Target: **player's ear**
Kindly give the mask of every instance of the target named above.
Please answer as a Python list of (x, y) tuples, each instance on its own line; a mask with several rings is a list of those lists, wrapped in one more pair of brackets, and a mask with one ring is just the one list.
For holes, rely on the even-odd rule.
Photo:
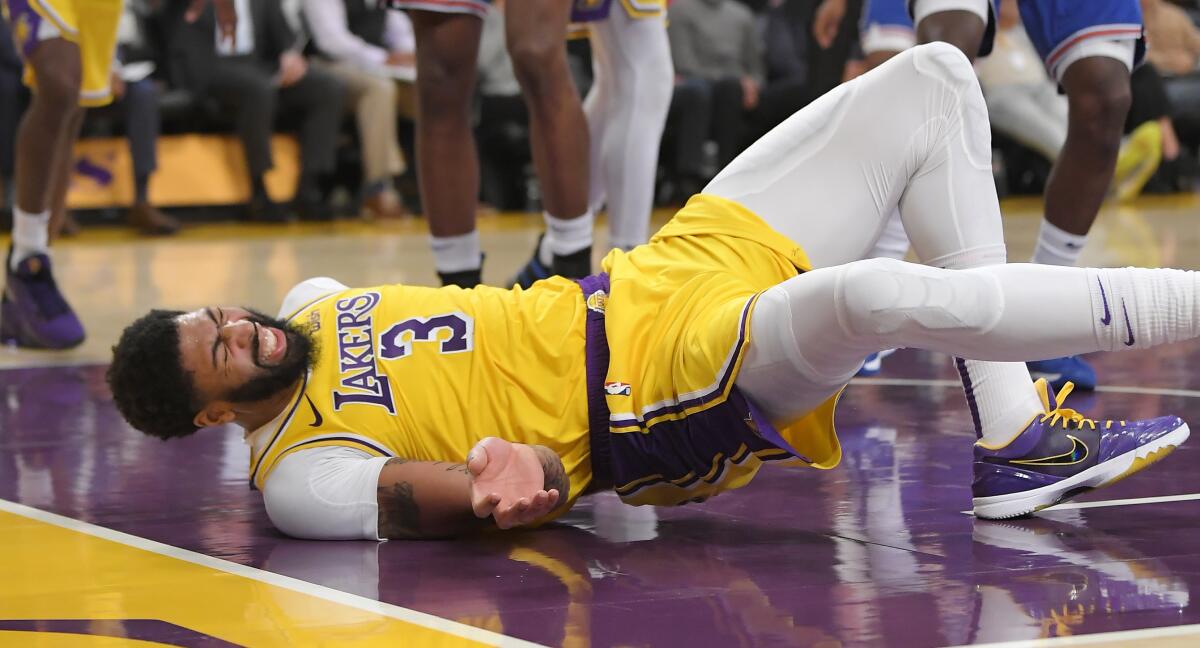
[(203, 428), (226, 424), (232, 422), (236, 416), (231, 404), (224, 401), (215, 401), (202, 408), (196, 415), (193, 420), (194, 424), (199, 428)]

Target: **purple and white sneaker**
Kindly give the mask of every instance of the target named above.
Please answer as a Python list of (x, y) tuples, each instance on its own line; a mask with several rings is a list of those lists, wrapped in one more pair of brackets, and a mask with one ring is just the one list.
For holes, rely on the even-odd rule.
[(973, 507), (977, 518), (1002, 519), (1026, 515), (1049, 507), (1087, 491), (1109, 485), (1143, 469), (1167, 455), (1188, 438), (1190, 429), (1179, 417), (1166, 416), (1140, 421), (1095, 421), (1061, 405), (1074, 386), (1068, 382), (1055, 398), (1055, 407), (1051, 409), (1048, 385), (1043, 378), (1034, 383), (1046, 412), (1036, 415), (1020, 434), (1002, 447), (990, 447), (979, 442), (975, 444)]
[(21, 261), (14, 272), (5, 261), (6, 281), (0, 305), (0, 343), (13, 344), (27, 348), (68, 349), (79, 345), (85, 338), (83, 326), (59, 290), (53, 277), (48, 255), (36, 254)]

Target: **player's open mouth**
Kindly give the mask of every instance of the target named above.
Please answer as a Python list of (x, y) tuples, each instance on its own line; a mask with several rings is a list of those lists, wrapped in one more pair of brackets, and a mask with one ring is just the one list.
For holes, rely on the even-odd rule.
[(259, 326), (259, 339), (260, 355), (259, 362), (263, 365), (273, 365), (278, 363), (282, 359), (286, 352), (286, 337), (282, 330), (264, 326)]

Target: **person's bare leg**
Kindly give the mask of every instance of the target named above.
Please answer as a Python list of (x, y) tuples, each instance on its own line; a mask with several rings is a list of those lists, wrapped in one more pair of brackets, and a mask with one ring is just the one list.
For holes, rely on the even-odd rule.
[(0, 302), (0, 341), (32, 348), (66, 349), (76, 346), (84, 340), (85, 334), (81, 323), (60, 292), (53, 277), (49, 255), (50, 211), (54, 201), (55, 176), (71, 159), (82, 79), (80, 51), (76, 44), (61, 38), (48, 38), (37, 43), (26, 55), (26, 64), (32, 68), (37, 81), (34, 97), (19, 126), (16, 140), (15, 199), (12, 242), (3, 298)]
[(1112, 179), (1120, 146), (1124, 123), (1131, 103), (1130, 74), (1124, 63), (1112, 58), (1096, 56), (1077, 60), (1063, 73), (1062, 84), (1069, 101), (1068, 137), (1051, 171), (1045, 190), (1045, 217), (1048, 222), (1071, 234), (1086, 235), (1094, 222)]
[(475, 71), (482, 21), (473, 15), (412, 11), (411, 15), (416, 38), (418, 114), (417, 122), (417, 158), (420, 193), (431, 231), (436, 270), (445, 285), (474, 286), (480, 282), (481, 258), (475, 220), (479, 182), (478, 162), (470, 120), (470, 104), (475, 82)]
[(946, 42), (958, 48), (973, 62), (978, 54), (987, 25), (973, 12), (956, 10), (934, 13), (917, 23), (917, 38), (919, 43)]
[(80, 52), (76, 43), (60, 38), (41, 41), (27, 61), (33, 68), (39, 84), (18, 129), (16, 145), (15, 204), (25, 213), (36, 214), (48, 211), (51, 205), (53, 176), (63, 164), (61, 158), (64, 150), (69, 151), (73, 143), (72, 119), (78, 109), (81, 78)]
[(54, 152), (55, 167), (50, 180), (50, 189), (47, 202), (50, 212), (49, 230), (52, 240), (58, 238), (62, 232), (68, 217), (66, 205), (72, 167), (74, 162), (74, 146), (79, 137), (86, 111), (81, 107), (77, 107), (67, 119), (64, 129), (67, 133), (58, 143), (58, 150)]
[(554, 273), (577, 277), (590, 273), (590, 249), (592, 241), (592, 215), (588, 208), (589, 154), (589, 133), (580, 98), (569, 73), (564, 36), (572, 4), (554, 0), (513, 0), (506, 5), (506, 37), (515, 72), (529, 110), (532, 155), (541, 187), (547, 225), (545, 244), (553, 256)]

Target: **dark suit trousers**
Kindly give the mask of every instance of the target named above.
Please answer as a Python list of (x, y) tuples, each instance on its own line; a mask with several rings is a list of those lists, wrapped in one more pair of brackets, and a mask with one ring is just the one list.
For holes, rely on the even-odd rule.
[(331, 171), (335, 163), (335, 144), (342, 114), (344, 90), (338, 80), (327, 73), (310, 67), (300, 81), (285, 88), (278, 87), (274, 80), (274, 71), (250, 57), (226, 57), (217, 60), (207, 91), (222, 104), (232, 110), (237, 132), (243, 144), (247, 165), (252, 176), (260, 176), (272, 167), (270, 140), (277, 115), (294, 116), (299, 124), (299, 134), (302, 153), (302, 173), (312, 175)]

